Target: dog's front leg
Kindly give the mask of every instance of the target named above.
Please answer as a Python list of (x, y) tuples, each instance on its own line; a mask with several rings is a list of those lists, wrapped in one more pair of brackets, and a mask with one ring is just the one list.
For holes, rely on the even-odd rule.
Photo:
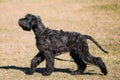
[(38, 53), (31, 61), (31, 65), (30, 74), (33, 74), (35, 72), (37, 65), (39, 65), (45, 58), (42, 51)]
[(55, 55), (49, 51), (45, 51), (44, 56), (45, 54), (46, 64), (46, 68), (43, 74), (43, 76), (47, 76), (51, 74), (54, 70), (54, 59)]

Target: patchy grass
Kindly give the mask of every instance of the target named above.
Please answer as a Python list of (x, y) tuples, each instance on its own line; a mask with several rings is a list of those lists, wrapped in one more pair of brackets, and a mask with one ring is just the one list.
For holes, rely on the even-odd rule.
[(117, 5), (115, 4), (99, 4), (101, 5), (97, 5), (91, 6), (94, 8), (107, 11), (117, 12), (120, 13), (120, 5), (115, 6)]
[[(0, 57), (1, 55), (0, 61), (1, 59), (0, 66), (0, 80), (34, 80), (67, 80), (115, 80), (119, 80), (120, 76), (120, 75), (118, 75), (120, 72), (120, 58), (119, 60), (120, 52), (120, 20), (120, 8), (119, 3), (117, 9), (114, 5), (114, 4), (113, 0), (54, 0), (50, 2), (49, 0), (0, 0), (0, 14), (1, 12), (0, 19)], [(44, 23), (47, 27), (54, 29), (62, 29), (66, 31), (76, 31), (85, 34), (89, 34), (93, 36), (105, 49), (109, 51), (109, 54), (105, 54), (101, 51), (90, 41), (89, 40), (90, 51), (93, 55), (102, 57), (108, 68), (109, 72), (110, 73), (106, 76), (105, 76), (101, 74), (99, 69), (96, 67), (92, 65), (88, 65), (88, 67), (85, 72), (86, 73), (85, 75), (71, 76), (68, 71), (72, 69), (76, 70), (76, 65), (72, 62), (67, 62), (55, 61), (55, 65), (56, 69), (51, 76), (45, 77), (41, 75), (41, 73), (44, 69), (45, 65), (45, 62), (41, 63), (41, 64), (38, 68), (37, 72), (33, 75), (29, 75), (27, 74), (29, 70), (30, 61), (38, 51), (36, 48), (34, 34), (31, 32), (26, 32), (21, 29), (18, 25), (18, 20), (19, 18), (24, 16), (26, 13), (30, 13), (34, 14), (39, 15), (41, 16)], [(71, 59), (69, 55), (65, 54), (57, 57), (69, 60)]]

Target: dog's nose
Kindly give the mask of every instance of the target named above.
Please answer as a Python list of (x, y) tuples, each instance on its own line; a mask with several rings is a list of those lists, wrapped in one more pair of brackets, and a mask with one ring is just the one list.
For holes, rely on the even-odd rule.
[(18, 23), (21, 27), (21, 20), (23, 19), (19, 19), (18, 22)]
[(22, 19), (21, 18), (17, 21), (21, 21)]
[(21, 19), (19, 19), (18, 21), (19, 25), (21, 23)]

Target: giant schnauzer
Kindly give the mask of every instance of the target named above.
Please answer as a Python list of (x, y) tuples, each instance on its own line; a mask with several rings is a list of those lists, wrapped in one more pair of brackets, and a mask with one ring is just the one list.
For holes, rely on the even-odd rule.
[(84, 35), (77, 32), (69, 32), (61, 30), (53, 30), (45, 27), (45, 26), (42, 22), (41, 18), (38, 16), (30, 14), (28, 14), (23, 18), (19, 19), (19, 24), (22, 28), (23, 30), (28, 31), (33, 30), (34, 33), (36, 37), (36, 45), (39, 51), (37, 55), (31, 60), (31, 74), (33, 74), (34, 73), (37, 66), (39, 64), (44, 61), (45, 58), (46, 62), (46, 68), (44, 72), (43, 73), (44, 76), (50, 75), (54, 70), (54, 62), (55, 56), (59, 55), (66, 52), (70, 52), (70, 56), (72, 57), (74, 61), (77, 65), (77, 70), (71, 72), (72, 76), (73, 75), (83, 74), (87, 66), (87, 63), (90, 63), (95, 65), (99, 67), (101, 71), (104, 75), (107, 75), (108, 73), (107, 69), (104, 63), (100, 57), (95, 57), (89, 53), (89, 48), (87, 43), (87, 39), (91, 40), (94, 43), (104, 52), (107, 53), (109, 53), (103, 49), (95, 40), (95, 39), (88, 35)]

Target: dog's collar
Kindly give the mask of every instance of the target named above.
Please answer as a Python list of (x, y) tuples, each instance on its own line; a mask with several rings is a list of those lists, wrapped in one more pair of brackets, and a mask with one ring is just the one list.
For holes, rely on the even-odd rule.
[(48, 28), (45, 28), (43, 31), (42, 30), (40, 34), (41, 36), (43, 32), (44, 33)]
[(49, 28), (46, 28), (40, 32), (38, 36), (35, 37), (35, 39), (40, 38), (38, 37), (42, 36), (42, 34)]

